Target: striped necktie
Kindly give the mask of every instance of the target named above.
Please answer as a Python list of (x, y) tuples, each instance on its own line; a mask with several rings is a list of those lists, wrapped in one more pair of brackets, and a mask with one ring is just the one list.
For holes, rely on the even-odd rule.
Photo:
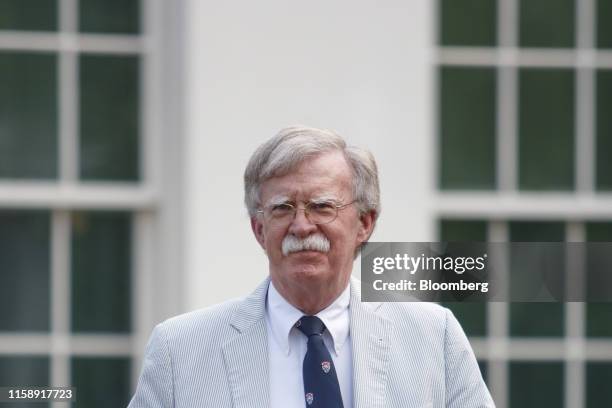
[(303, 364), (303, 374), (306, 408), (343, 408), (341, 393), (335, 368), (330, 354), (323, 341), (322, 333), (327, 329), (324, 324), (317, 316), (304, 316), (297, 322), (296, 326), (302, 333), (308, 337), (307, 350)]

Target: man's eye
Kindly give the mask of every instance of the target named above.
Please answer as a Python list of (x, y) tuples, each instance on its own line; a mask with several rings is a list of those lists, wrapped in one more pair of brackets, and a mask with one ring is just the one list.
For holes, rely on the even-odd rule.
[(272, 206), (272, 211), (277, 212), (281, 212), (292, 211), (293, 208), (294, 207), (289, 204), (283, 203), (285, 204), (279, 204)]
[(325, 211), (332, 210), (336, 207), (333, 203), (329, 202), (321, 202), (317, 203), (311, 203), (310, 205), (310, 209), (314, 211)]

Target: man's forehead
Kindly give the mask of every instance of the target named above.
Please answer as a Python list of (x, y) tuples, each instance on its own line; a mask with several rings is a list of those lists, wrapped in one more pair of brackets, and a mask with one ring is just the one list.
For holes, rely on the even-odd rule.
[(263, 182), (261, 187), (262, 199), (268, 200), (273, 196), (284, 195), (291, 198), (307, 196), (313, 196), (326, 194), (335, 196), (344, 195), (351, 190), (352, 182), (352, 173), (342, 153), (338, 151), (328, 152), (306, 159), (296, 166), (286, 174), (273, 177)]
[(350, 198), (352, 189), (350, 183), (343, 180), (338, 180), (330, 179), (322, 181), (309, 180), (307, 179), (302, 182), (298, 179), (273, 178), (265, 182), (262, 186), (261, 193), (261, 198), (264, 203), (276, 202), (293, 201), (299, 200), (303, 201), (324, 200), (344, 200)]
[(345, 172), (352, 173), (351, 169), (343, 152), (338, 150), (331, 150), (298, 158), (298, 159), (281, 165), (274, 161), (263, 166), (266, 170), (269, 167), (275, 168), (274, 173), (267, 170), (262, 173), (263, 181), (275, 178), (279, 178), (304, 173), (326, 173), (330, 170), (337, 172)]

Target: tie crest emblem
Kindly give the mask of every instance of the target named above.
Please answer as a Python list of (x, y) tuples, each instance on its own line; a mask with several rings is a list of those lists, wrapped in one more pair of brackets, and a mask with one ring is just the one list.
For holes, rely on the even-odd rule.
[(314, 398), (313, 393), (306, 393), (305, 396), (307, 404), (310, 405), (313, 403)]
[(325, 374), (329, 373), (329, 372), (331, 368), (331, 363), (328, 361), (322, 361), (321, 366), (322, 370)]

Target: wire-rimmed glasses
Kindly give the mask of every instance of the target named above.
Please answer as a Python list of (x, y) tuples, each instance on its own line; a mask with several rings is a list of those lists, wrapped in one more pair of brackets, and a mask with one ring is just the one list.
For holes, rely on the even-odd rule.
[(356, 202), (356, 200), (346, 204), (342, 204), (329, 200), (305, 202), (304, 208), (300, 208), (295, 204), (287, 202), (269, 205), (264, 208), (257, 211), (258, 213), (262, 214), (267, 221), (277, 224), (288, 224), (293, 220), (298, 210), (303, 210), (307, 219), (312, 223), (319, 225), (331, 223), (337, 218), (338, 212)]

